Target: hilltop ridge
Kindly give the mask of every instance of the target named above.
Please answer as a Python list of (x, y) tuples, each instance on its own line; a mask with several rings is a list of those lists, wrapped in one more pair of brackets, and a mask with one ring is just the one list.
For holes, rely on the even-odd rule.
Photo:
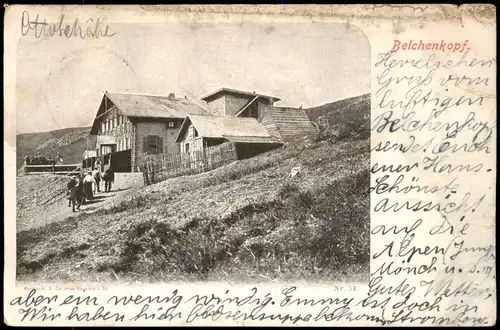
[(23, 164), (25, 156), (39, 153), (42, 156), (50, 156), (55, 157), (58, 152), (63, 158), (65, 164), (81, 163), (83, 154), (87, 146), (86, 138), (90, 131), (90, 127), (75, 127), (45, 132), (29, 133), (18, 134), (16, 137), (16, 160), (17, 170), (19, 170)]

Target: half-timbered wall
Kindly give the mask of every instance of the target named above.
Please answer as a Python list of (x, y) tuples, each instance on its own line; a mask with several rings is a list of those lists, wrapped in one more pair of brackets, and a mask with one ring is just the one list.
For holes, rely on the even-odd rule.
[(132, 128), (133, 124), (128, 117), (121, 114), (117, 108), (112, 104), (106, 113), (100, 118), (99, 126), (99, 135), (112, 136), (115, 138), (116, 144), (116, 151), (122, 151), (131, 149), (132, 141)]

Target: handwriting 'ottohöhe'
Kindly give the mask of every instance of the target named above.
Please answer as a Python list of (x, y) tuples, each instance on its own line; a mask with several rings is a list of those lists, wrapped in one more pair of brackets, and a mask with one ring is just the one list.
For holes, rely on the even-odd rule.
[[(394, 40), (394, 45), (392, 51), (393, 53), (399, 50), (408, 51), (415, 50), (421, 51), (430, 50), (446, 52), (464, 52), (469, 41), (467, 40), (461, 43), (457, 42), (447, 42), (443, 40), (439, 42), (423, 42), (422, 40), (416, 41), (411, 40), (403, 43), (399, 40)], [(471, 49), (468, 46), (467, 50)]]
[(61, 15), (58, 23), (48, 23), (45, 17), (42, 22), (38, 13), (34, 20), (30, 19), (29, 13), (25, 10), (22, 15), (21, 24), (21, 32), (23, 36), (27, 36), (31, 31), (36, 39), (43, 37), (53, 37), (58, 35), (61, 37), (65, 36), (66, 38), (79, 37), (82, 39), (97, 39), (100, 37), (112, 37), (117, 33), (110, 33), (108, 24), (102, 28), (99, 17), (94, 23), (94, 19), (89, 19), (82, 24), (80, 23), (78, 17), (70, 24), (65, 24), (65, 14)]

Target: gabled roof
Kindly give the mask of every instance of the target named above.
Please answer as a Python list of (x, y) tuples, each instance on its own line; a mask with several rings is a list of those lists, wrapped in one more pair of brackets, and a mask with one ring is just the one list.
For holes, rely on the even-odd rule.
[(180, 143), (191, 122), (198, 132), (199, 136), (211, 138), (224, 138), (228, 139), (233, 138), (242, 138), (239, 140), (246, 138), (254, 138), (261, 142), (280, 142), (271, 137), (266, 128), (258, 122), (255, 118), (243, 117), (216, 116), (192, 115), (188, 115), (184, 121), (175, 140)]
[(104, 106), (106, 98), (114, 104), (123, 115), (133, 118), (176, 118), (183, 119), (189, 114), (202, 114), (206, 111), (191, 100), (184, 98), (176, 98), (173, 100), (166, 96), (160, 96), (133, 94), (114, 93), (106, 92), (103, 97), (91, 130), (91, 134), (97, 134), (97, 118), (104, 113)]
[(142, 117), (165, 118), (185, 118), (187, 114), (200, 114), (204, 113), (204, 109), (203, 109), (190, 100), (183, 98), (176, 98), (172, 100), (165, 96), (140, 95), (136, 94), (107, 93), (108, 98), (122, 111), (124, 115), (131, 117)]
[(208, 103), (209, 101), (218, 97), (223, 94), (232, 94), (248, 96), (253, 97), (258, 96), (262, 98), (268, 99), (272, 99), (276, 102), (280, 100), (282, 100), (281, 99), (277, 97), (260, 94), (237, 90), (226, 88), (221, 88), (216, 91), (207, 95), (200, 99), (207, 101)]

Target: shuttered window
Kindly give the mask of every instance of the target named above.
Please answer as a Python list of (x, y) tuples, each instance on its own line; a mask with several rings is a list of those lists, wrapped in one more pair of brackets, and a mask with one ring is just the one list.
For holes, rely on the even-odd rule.
[(149, 154), (158, 154), (163, 152), (162, 139), (161, 137), (154, 135), (146, 135), (148, 136), (144, 136), (144, 151)]

